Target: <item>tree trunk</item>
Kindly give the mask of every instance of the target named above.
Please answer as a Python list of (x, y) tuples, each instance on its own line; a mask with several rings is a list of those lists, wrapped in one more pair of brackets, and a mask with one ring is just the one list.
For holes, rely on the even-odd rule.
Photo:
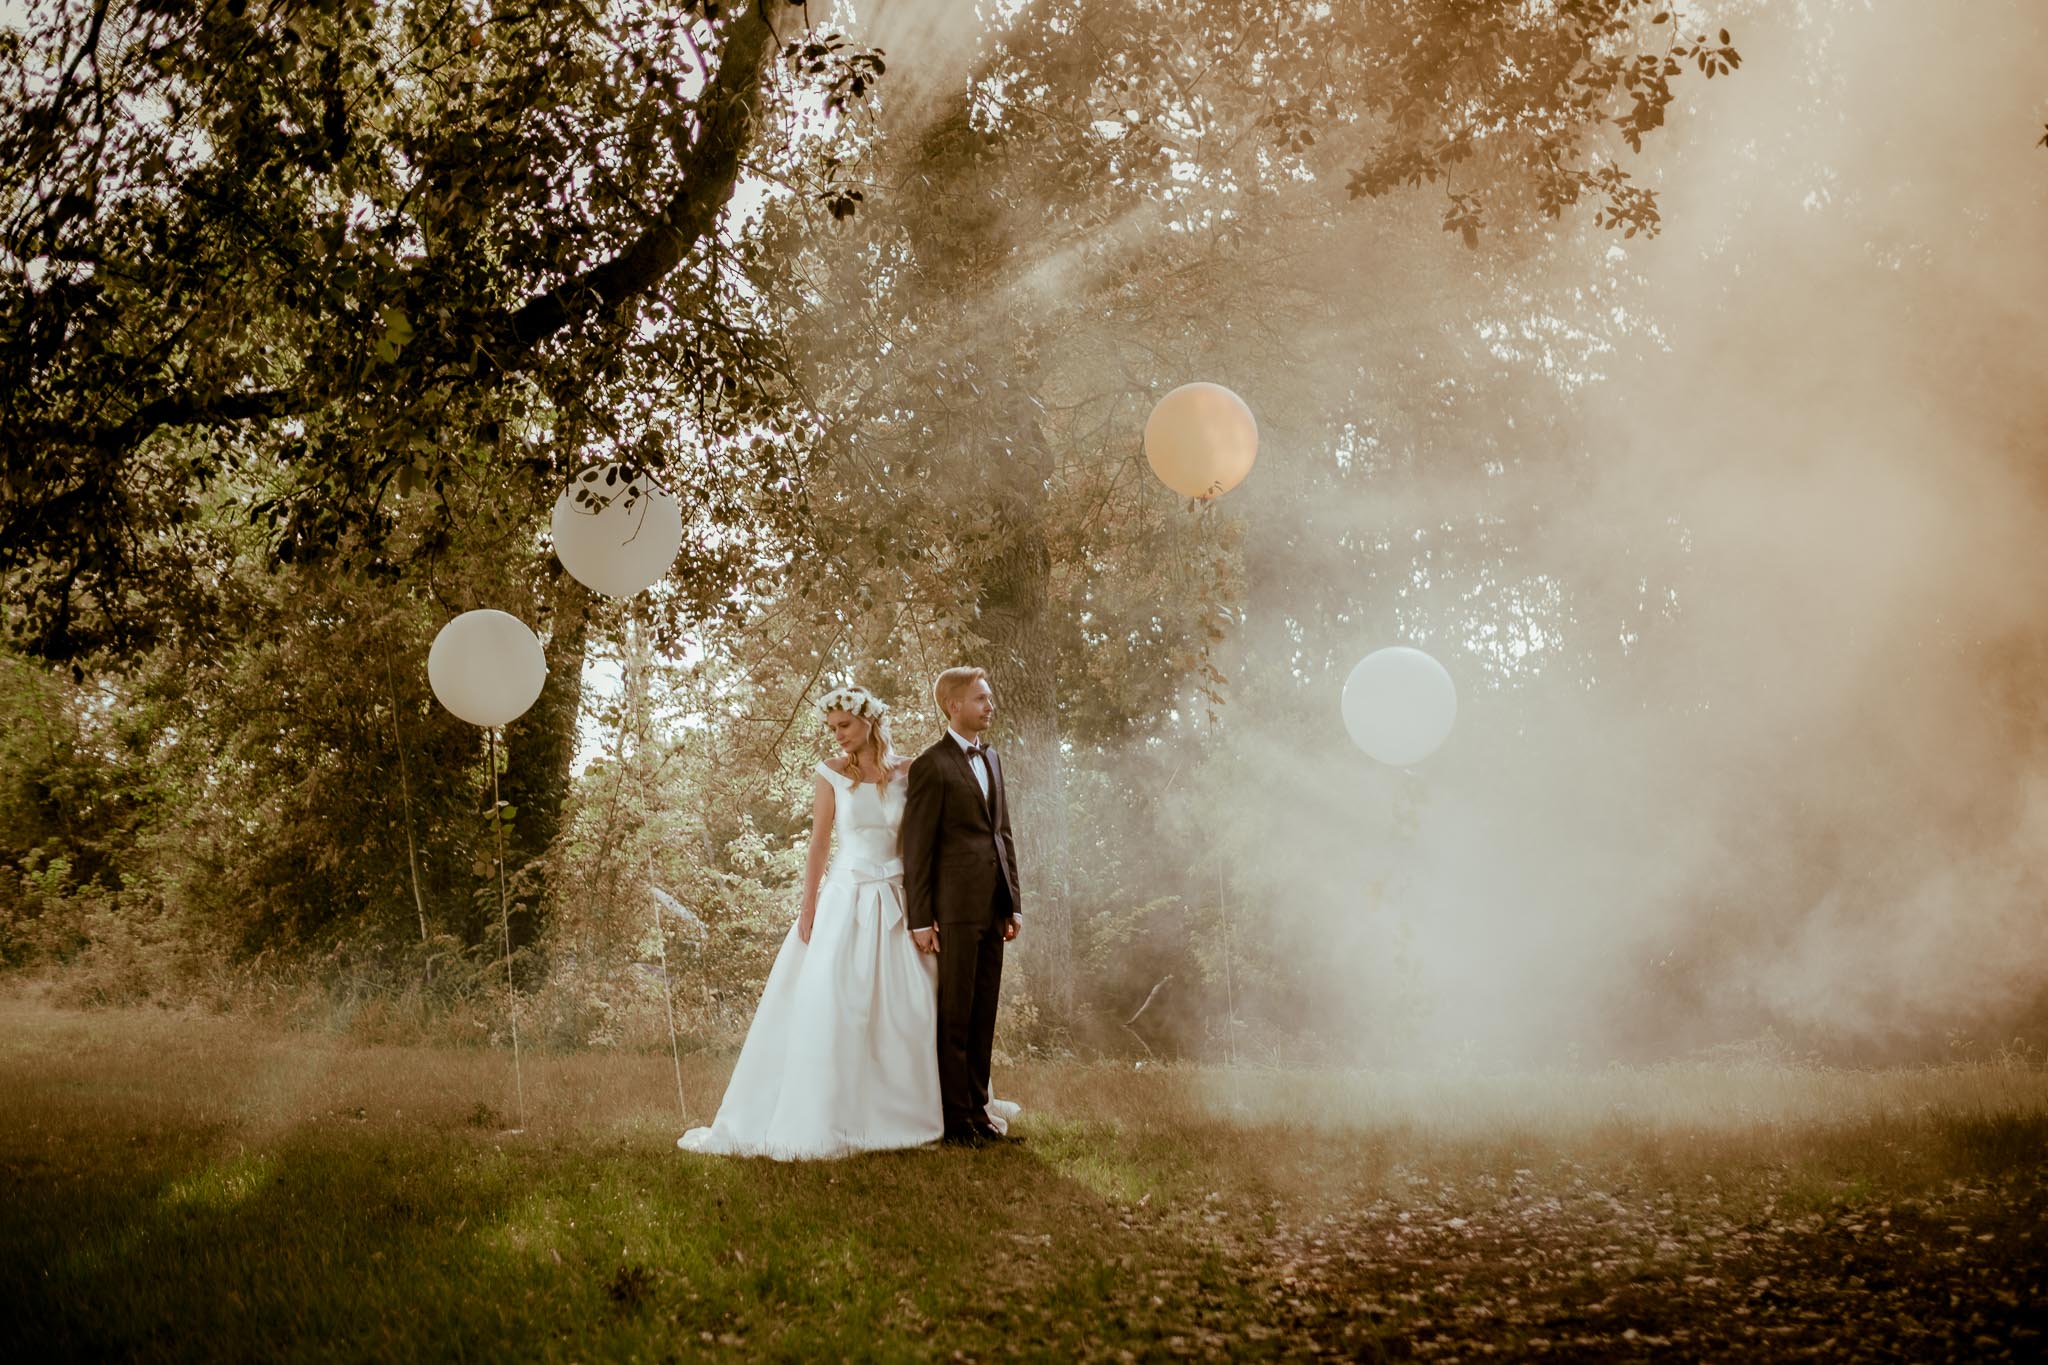
[[(970, 523), (993, 544), (976, 563), (978, 619), (972, 629), (988, 643), (979, 663), (988, 670), (998, 708), (994, 735), (1004, 763), (1020, 866), (1025, 927), (1012, 958), (1021, 987), (1054, 1022), (1070, 1019), (1075, 997), (1062, 752), (1056, 675), (1057, 639), (1050, 613), (1051, 549), (1046, 533), (1048, 490), (1056, 470), (1038, 399), (1041, 381), (1030, 337), (1003, 317), (1002, 273), (1016, 264), (1022, 245), (1011, 238), (1018, 220), (996, 193), (1003, 149), (997, 133), (976, 127), (968, 101), (962, 99), (945, 115), (919, 127), (913, 180), (944, 190), (908, 222), (924, 292), (916, 304), (929, 320), (926, 359), (943, 356), (955, 388), (967, 383), (983, 400), (945, 412), (931, 437)], [(965, 543), (978, 548), (987, 542), (976, 532)]]
[(562, 572), (556, 585), (550, 633), (544, 647), (548, 671), (539, 699), (526, 714), (505, 728), (507, 767), (501, 786), (502, 800), (516, 808), (506, 844), (507, 873), (518, 880), (510, 924), (513, 949), (530, 948), (539, 940), (549, 893), (542, 861), (559, 833), (577, 744), (584, 656), (591, 601), (589, 591), (571, 575)]
[(1044, 530), (1046, 481), (1052, 474), (1051, 452), (1029, 398), (1013, 389), (1014, 400), (998, 408), (1005, 426), (992, 434), (991, 445), (1009, 447), (994, 497), (1001, 550), (988, 566), (979, 596), (980, 630), (992, 647), (985, 662), (997, 700), (998, 724), (1019, 858), (1026, 927), (1016, 949), (1027, 993), (1053, 1020), (1070, 1017), (1074, 999), (1072, 927), (1067, 878), (1068, 857), (1063, 760), (1057, 703), (1056, 644), (1048, 614), (1051, 557)]

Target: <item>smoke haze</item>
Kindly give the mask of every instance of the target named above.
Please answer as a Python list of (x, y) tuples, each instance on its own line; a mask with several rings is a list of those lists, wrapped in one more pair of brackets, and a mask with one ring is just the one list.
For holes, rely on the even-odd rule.
[[(1818, 1046), (1876, 1056), (1941, 1034), (2014, 1028), (2048, 982), (2048, 615), (2040, 307), (2048, 297), (2048, 152), (2036, 147), (2045, 107), (2031, 59), (2048, 41), (2039, 9), (2010, 4), (1945, 9), (1843, 5), (1743, 20), (1741, 76), (1684, 116), (1663, 156), (1664, 236), (1609, 251), (1668, 348), (1623, 348), (1578, 404), (1579, 461), (1532, 461), (1521, 475), (1526, 530), (1495, 576), (1445, 563), (1365, 607), (1363, 648), (1332, 657), (1318, 703), (1330, 743), (1305, 756), (1294, 720), (1233, 714), (1237, 759), (1262, 768), (1239, 802), (1238, 894), (1282, 906), (1301, 959), (1349, 986), (1376, 1047), (1556, 1058), (1573, 1049), (1636, 1056), (1752, 1035), (1767, 1024)], [(1398, 633), (1442, 656), (1461, 681), (1461, 725), (1447, 749), (1408, 778), (1362, 769), (1336, 729), (1336, 693), (1352, 660)], [(1394, 485), (1378, 526), (1473, 513), (1467, 470)], [(1471, 646), (1514, 632), (1500, 578), (1557, 594), (1509, 667)], [(1259, 536), (1309, 508), (1261, 504)], [(1502, 419), (1466, 405), (1475, 443)], [(1253, 657), (1268, 662), (1285, 647), (1267, 626)], [(1289, 577), (1314, 582), (1310, 552)]]
[[(1293, 296), (1323, 301), (1313, 327), (1261, 330), (1265, 318), (1160, 341), (1248, 399), (1262, 423), (1260, 467), (1217, 511), (1242, 526), (1248, 610), (1218, 739), (1191, 722), (1190, 751), (1142, 819), (1186, 842), (1158, 856), (1180, 881), (1215, 885), (1254, 942), (1236, 965), (1249, 1013), (1315, 1010), (1297, 1022), (1363, 1056), (1648, 1057), (1777, 1031), (1844, 1056), (1922, 1055), (1951, 1028), (1989, 1039), (2048, 1024), (2048, 535), (2041, 306), (2048, 298), (2048, 104), (2032, 61), (2048, 46), (2048, 16), (2031, 4), (1871, 7), (1844, 3), (1724, 7), (1745, 61), (1728, 83), (1688, 80), (1668, 133), (1626, 164), (1659, 188), (1666, 231), (1630, 242), (1568, 221), (1551, 249), (1496, 237), (1471, 256), (1435, 229), (1438, 206), (1374, 200), (1277, 266)], [(1429, 648), (1460, 681), (1460, 723), (1447, 748), (1409, 775), (1374, 769), (1342, 736), (1337, 695), (1358, 656), (1398, 640)], [(889, 0), (857, 31), (891, 51), (890, 124), (900, 132), (957, 96), (983, 30), (968, 8)], [(1115, 220), (1080, 254), (1071, 241), (1024, 254), (1002, 286), (1054, 312), (1111, 253), (1145, 251), (1157, 214), (1149, 207)]]

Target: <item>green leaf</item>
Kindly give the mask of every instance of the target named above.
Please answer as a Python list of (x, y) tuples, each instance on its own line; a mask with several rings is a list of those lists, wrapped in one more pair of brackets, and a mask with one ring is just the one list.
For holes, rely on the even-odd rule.
[(407, 345), (414, 335), (413, 327), (404, 311), (395, 305), (386, 305), (379, 313), (386, 329), (376, 348), (377, 354), (388, 363), (395, 361), (399, 352)]

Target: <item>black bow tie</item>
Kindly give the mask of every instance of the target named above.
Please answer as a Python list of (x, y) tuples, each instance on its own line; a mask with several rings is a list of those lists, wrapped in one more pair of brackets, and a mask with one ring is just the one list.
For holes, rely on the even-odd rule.
[(964, 752), (969, 758), (982, 757), (986, 762), (986, 757), (990, 750), (990, 746), (985, 743), (976, 743), (966, 746)]

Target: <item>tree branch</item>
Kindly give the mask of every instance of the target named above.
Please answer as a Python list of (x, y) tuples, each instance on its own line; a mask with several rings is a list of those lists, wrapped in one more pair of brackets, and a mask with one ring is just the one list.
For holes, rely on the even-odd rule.
[[(751, 139), (758, 105), (761, 71), (776, 47), (776, 34), (759, 6), (736, 10), (716, 78), (702, 100), (702, 127), (693, 162), (657, 220), (618, 255), (485, 324), (484, 331), (505, 339), (495, 358), (502, 373), (520, 370), (534, 346), (567, 326), (655, 287), (712, 231), (735, 186), (743, 155)], [(279, 418), (314, 411), (329, 396), (291, 388), (200, 397), (175, 392), (145, 403), (123, 421), (95, 429), (52, 424), (23, 434), (34, 440), (90, 446), (110, 453), (134, 446), (161, 428)]]
[(323, 399), (303, 389), (275, 389), (271, 390), (235, 392), (202, 399), (189, 394), (168, 395), (149, 402), (120, 424), (94, 433), (91, 443), (104, 451), (117, 451), (135, 444), (160, 428), (277, 418), (311, 412)]
[(704, 96), (702, 127), (693, 166), (657, 221), (617, 255), (519, 307), (508, 319), (509, 345), (497, 358), (502, 368), (515, 370), (536, 344), (573, 323), (653, 288), (713, 229), (735, 186), (742, 156), (750, 140), (759, 100), (759, 78), (769, 53), (774, 50), (775, 33), (757, 6), (737, 10), (715, 80)]

